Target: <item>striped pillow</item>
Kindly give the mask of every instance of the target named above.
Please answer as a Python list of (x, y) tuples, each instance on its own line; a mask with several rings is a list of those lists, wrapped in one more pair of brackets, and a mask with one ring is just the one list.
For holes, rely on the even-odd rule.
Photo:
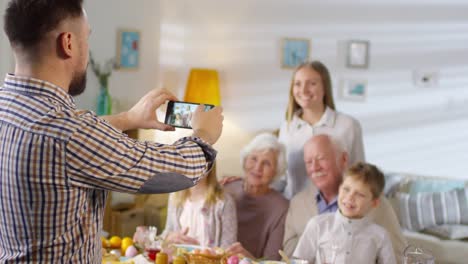
[(400, 222), (403, 228), (415, 231), (419, 231), (429, 227), (445, 224), (468, 224), (468, 188), (461, 188), (445, 192), (423, 193), (410, 194), (402, 193), (397, 194), (397, 199), (400, 213), (399, 214)]

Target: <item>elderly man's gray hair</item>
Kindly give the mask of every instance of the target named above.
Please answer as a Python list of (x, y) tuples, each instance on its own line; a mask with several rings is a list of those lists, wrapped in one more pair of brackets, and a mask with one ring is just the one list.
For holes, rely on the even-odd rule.
[(284, 174), (287, 166), (285, 146), (279, 142), (277, 137), (270, 133), (261, 133), (249, 142), (241, 151), (240, 155), (242, 168), (244, 168), (246, 158), (254, 151), (265, 151), (272, 150), (277, 153), (276, 168), (276, 175), (272, 181), (276, 180), (276, 179)]
[(319, 135), (327, 137), (330, 141), (334, 149), (337, 154), (340, 154), (344, 152), (347, 152), (344, 146), (344, 145), (340, 139), (332, 136), (328, 134), (317, 134), (317, 136)]
[(344, 145), (340, 139), (335, 137), (328, 134), (323, 133), (319, 133), (319, 134), (314, 135), (309, 141), (317, 137), (322, 137), (327, 138), (330, 142), (333, 149), (336, 155), (336, 159), (337, 164), (339, 163), (340, 155), (344, 153), (344, 154), (348, 155), (347, 151), (344, 146)]

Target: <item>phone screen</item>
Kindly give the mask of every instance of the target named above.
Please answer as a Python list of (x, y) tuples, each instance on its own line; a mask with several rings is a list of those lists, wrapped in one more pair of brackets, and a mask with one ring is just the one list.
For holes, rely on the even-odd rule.
[[(182, 128), (192, 128), (191, 124), (191, 120), (193, 113), (199, 104), (197, 103), (193, 103), (177, 101), (169, 101), (166, 113), (165, 119), (165, 123), (172, 126)], [(212, 109), (214, 105), (205, 104), (205, 111)]]

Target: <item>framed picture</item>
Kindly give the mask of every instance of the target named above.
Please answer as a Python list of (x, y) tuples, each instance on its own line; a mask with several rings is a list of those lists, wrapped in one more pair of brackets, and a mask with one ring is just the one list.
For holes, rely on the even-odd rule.
[(339, 93), (339, 98), (350, 101), (365, 101), (367, 94), (367, 81), (363, 80), (352, 80), (344, 79), (346, 80), (341, 80), (341, 83)]
[(310, 53), (310, 41), (307, 39), (287, 38), (283, 38), (281, 46), (281, 67), (283, 68), (292, 69), (296, 67), (307, 60), (308, 60)]
[(117, 49), (117, 64), (119, 69), (128, 70), (132, 70), (137, 69), (139, 65), (140, 55), (140, 33), (135, 30), (126, 30), (120, 29), (122, 30), (118, 30)]
[(351, 68), (368, 68), (369, 64), (369, 51), (370, 45), (369, 41), (353, 40), (352, 40), (348, 42), (347, 49), (347, 66)]

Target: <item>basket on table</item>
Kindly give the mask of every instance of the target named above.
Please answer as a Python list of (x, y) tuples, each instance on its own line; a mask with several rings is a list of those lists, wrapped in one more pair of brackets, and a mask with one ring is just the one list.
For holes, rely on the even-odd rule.
[(226, 264), (227, 262), (227, 255), (212, 255), (202, 254), (186, 253), (184, 255), (188, 264)]

